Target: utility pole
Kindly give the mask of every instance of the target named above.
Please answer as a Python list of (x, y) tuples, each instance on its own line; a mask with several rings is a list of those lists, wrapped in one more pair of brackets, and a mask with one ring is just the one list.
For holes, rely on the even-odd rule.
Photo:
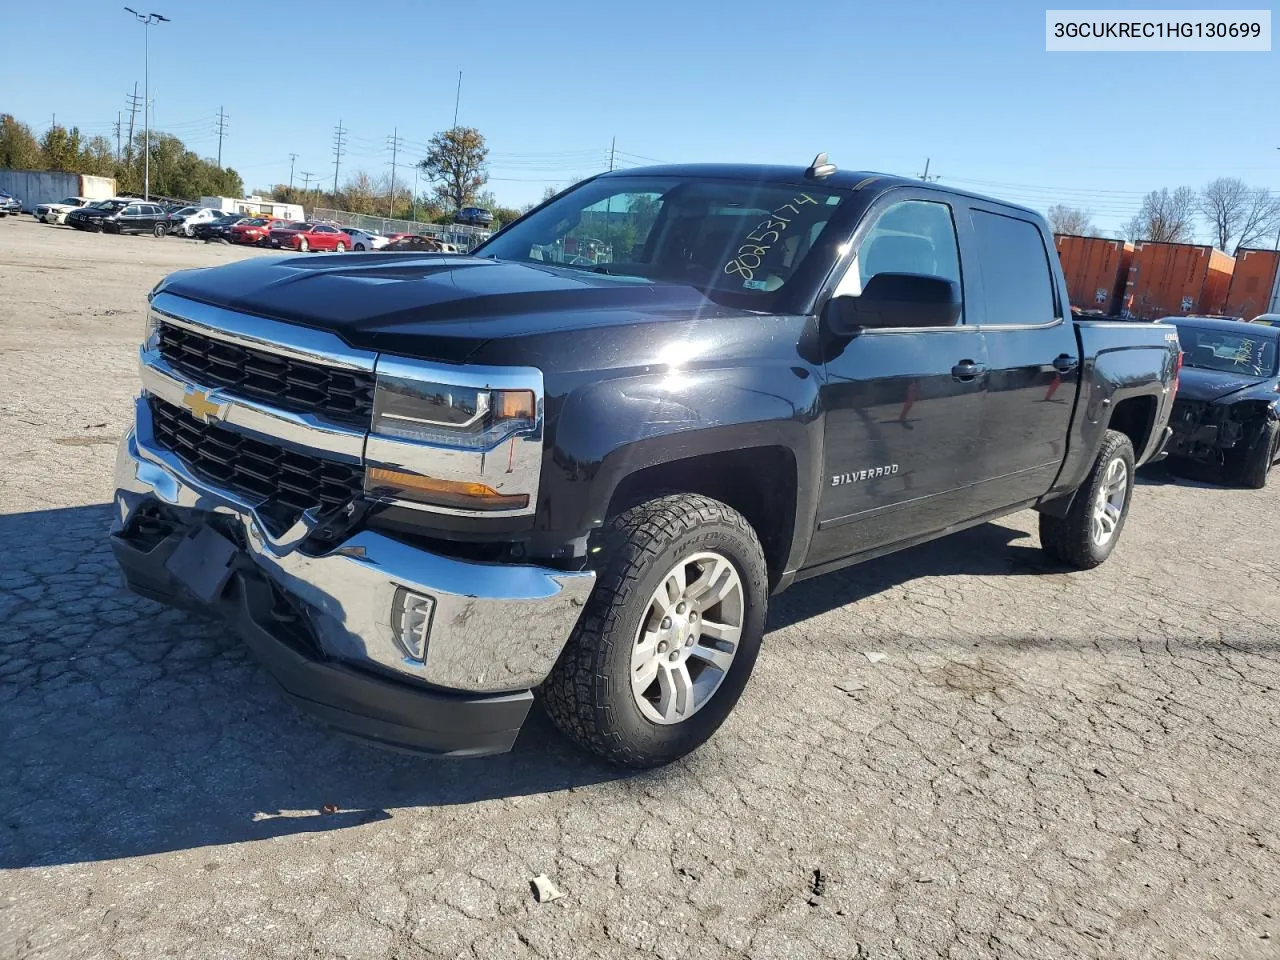
[[(303, 188), (304, 199), (309, 192), (308, 188), (311, 180), (317, 176), (311, 172), (302, 171), (300, 174), (304, 181)], [(304, 218), (305, 216), (305, 209), (304, 211)]]
[(222, 167), (221, 159), (222, 151), (222, 142), (226, 132), (226, 123), (228, 119), (222, 107), (219, 107), (217, 132), (218, 136), (218, 145), (217, 164), (220, 170)]
[(609, 154), (609, 171), (613, 171), (615, 164), (616, 142), (616, 134), (612, 139)]
[(930, 158), (926, 158), (926, 162), (924, 172), (919, 175), (919, 179), (926, 182), (933, 180), (935, 181), (939, 179), (939, 175), (933, 175), (932, 178), (929, 174)]
[(118, 110), (117, 119), (114, 128), (115, 137), (117, 141), (117, 146), (116, 159), (118, 163), (121, 158), (121, 142), (122, 120), (122, 112)]
[(295, 153), (290, 153), (290, 168), (289, 189), (292, 191), (294, 180), (294, 165), (298, 155)]
[(57, 127), (56, 120), (56, 113), (51, 114), (51, 129)]
[(453, 122), (453, 127), (456, 128), (458, 123), (458, 116), (460, 101), (460, 91), (462, 79), (462, 72), (460, 69), (458, 77), (455, 100), (455, 110)]
[(149, 28), (153, 23), (164, 22), (171, 22), (169, 18), (159, 14), (151, 13), (144, 15), (129, 7), (124, 7), (126, 11), (132, 14), (144, 27), (144, 119), (145, 141), (144, 178), (144, 201), (149, 199), (150, 138), (149, 61)]
[(392, 152), (389, 210), (388, 217), (393, 219), (394, 215), (394, 204), (398, 149), (403, 145), (398, 135), (398, 128), (394, 128), (393, 133), (389, 139), (388, 144)]
[(132, 95), (127, 95), (129, 100), (130, 112), (129, 130), (126, 143), (129, 147), (128, 155), (131, 159), (133, 149), (135, 122), (137, 110), (141, 102), (137, 93), (137, 85), (135, 80), (134, 89)]
[(418, 188), (418, 182), (420, 167), (415, 163), (415, 171), (414, 186), (412, 198), (412, 218), (415, 223), (417, 222), (416, 203)]
[(333, 193), (336, 199), (338, 188), (338, 181), (340, 165), (346, 142), (347, 131), (344, 131), (341, 118), (336, 128), (334, 140), (334, 170)]

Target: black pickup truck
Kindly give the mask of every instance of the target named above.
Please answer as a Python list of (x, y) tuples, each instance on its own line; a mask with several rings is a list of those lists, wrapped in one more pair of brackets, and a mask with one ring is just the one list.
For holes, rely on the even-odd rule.
[(259, 258), (171, 275), (151, 292), (134, 426), (119, 449), (111, 542), (130, 588), (160, 601), (218, 612), (239, 630), (295, 702), (341, 730), (392, 746), (457, 757), (509, 750), (536, 694), (564, 733), (609, 761), (639, 767), (668, 763), (709, 739), (741, 696), (762, 643), (769, 597), (798, 581), (1027, 508), (1038, 509), (1042, 546), (1067, 567), (1090, 568), (1106, 559), (1122, 532), (1138, 466), (1162, 455), (1180, 358), (1175, 330), (1153, 324), (1074, 322), (1049, 230), (1037, 213), (982, 197), (887, 175), (839, 171), (822, 156), (807, 168), (701, 165), (631, 169), (590, 178), (542, 204), (467, 256), (417, 253)]

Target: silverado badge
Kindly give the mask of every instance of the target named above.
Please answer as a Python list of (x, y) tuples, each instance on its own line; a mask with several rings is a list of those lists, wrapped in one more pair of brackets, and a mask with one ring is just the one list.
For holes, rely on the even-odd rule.
[(208, 399), (208, 392), (193, 387), (186, 390), (182, 402), (200, 422), (207, 423), (217, 418), (221, 405)]
[(890, 464), (881, 466), (839, 474), (832, 475), (832, 487), (896, 474), (899, 468), (897, 464)]

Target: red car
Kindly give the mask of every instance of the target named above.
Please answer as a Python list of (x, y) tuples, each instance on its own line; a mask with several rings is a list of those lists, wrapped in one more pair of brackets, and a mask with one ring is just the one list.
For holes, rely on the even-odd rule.
[(292, 222), (278, 225), (271, 230), (268, 240), (269, 246), (277, 248), (298, 250), (302, 252), (327, 250), (342, 253), (348, 249), (350, 238), (338, 228), (323, 223), (305, 222)]
[(272, 218), (260, 217), (245, 220), (233, 225), (230, 231), (229, 240), (234, 243), (255, 245), (266, 241), (273, 227), (278, 221)]

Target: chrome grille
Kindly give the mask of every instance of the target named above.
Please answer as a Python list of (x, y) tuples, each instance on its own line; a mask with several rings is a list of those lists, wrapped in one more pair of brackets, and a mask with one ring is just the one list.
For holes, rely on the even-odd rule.
[(373, 374), (329, 367), (246, 347), (202, 334), (179, 325), (161, 321), (158, 351), (171, 366), (201, 386), (223, 388), (250, 399), (259, 399), (281, 409), (314, 415), (332, 422), (366, 428), (371, 424), (374, 383)]
[(154, 438), (158, 445), (178, 456), (187, 467), (203, 479), (255, 502), (263, 501), (265, 512), (288, 525), (306, 510), (318, 506), (323, 512), (346, 503), (362, 491), (363, 467), (301, 453), (239, 433), (216, 424), (203, 424), (187, 411), (154, 397), (149, 398)]

